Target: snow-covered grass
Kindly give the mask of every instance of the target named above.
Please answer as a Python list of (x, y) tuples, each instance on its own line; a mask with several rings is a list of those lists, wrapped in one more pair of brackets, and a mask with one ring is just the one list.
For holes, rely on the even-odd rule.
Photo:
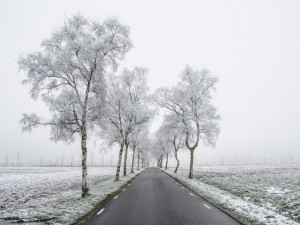
[(188, 168), (181, 168), (178, 174), (174, 174), (172, 170), (167, 171), (170, 175), (175, 177), (189, 187), (211, 202), (230, 214), (247, 224), (300, 224), (300, 165), (283, 165), (279, 166), (256, 166), (234, 167), (212, 167), (196, 167), (194, 170), (194, 179), (187, 179)]
[(0, 168), (0, 220), (19, 221), (48, 221), (48, 223), (69, 224), (81, 217), (93, 209), (95, 205), (104, 200), (110, 194), (116, 191), (130, 179), (137, 175), (137, 173), (121, 178), (119, 182), (113, 182), (116, 169), (115, 167), (98, 167), (88, 168), (88, 182), (91, 195), (85, 198), (81, 198), (81, 168), (69, 168), (63, 167), (57, 168), (53, 167), (49, 168), (42, 167), (38, 168), (34, 167), (22, 168)]

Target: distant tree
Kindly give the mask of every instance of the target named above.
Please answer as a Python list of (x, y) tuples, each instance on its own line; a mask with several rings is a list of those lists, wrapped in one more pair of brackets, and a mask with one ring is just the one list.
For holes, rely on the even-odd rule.
[(193, 173), (194, 151), (198, 146), (200, 140), (205, 144), (214, 146), (219, 133), (218, 122), (220, 118), (216, 113), (216, 108), (212, 106), (211, 99), (212, 101), (212, 92), (216, 89), (217, 78), (211, 75), (211, 73), (205, 69), (200, 71), (196, 70), (187, 65), (181, 74), (180, 80), (176, 86), (170, 89), (168, 88), (160, 88), (157, 92), (155, 96), (156, 103), (168, 110), (168, 113), (177, 117), (179, 128), (183, 130), (185, 135), (185, 144), (190, 152), (190, 163), (189, 178), (193, 178)]
[(88, 135), (88, 130), (93, 130), (95, 121), (102, 117), (103, 108), (106, 91), (105, 75), (108, 68), (116, 69), (119, 61), (124, 58), (125, 55), (132, 46), (129, 36), (129, 28), (125, 25), (121, 24), (116, 18), (110, 18), (101, 23), (88, 19), (78, 14), (65, 21), (64, 25), (55, 31), (50, 38), (43, 41), (40, 50), (19, 58), (19, 69), (25, 71), (28, 77), (22, 83), (31, 85), (30, 93), (32, 98), (36, 99), (41, 95), (43, 100), (48, 106), (51, 113), (51, 119), (45, 121), (35, 114), (23, 114), (23, 118), (21, 122), (23, 130), (29, 132), (35, 127), (42, 125), (51, 125), (51, 140), (58, 141), (73, 142), (76, 137), (80, 137), (81, 141), (82, 157), (82, 198), (88, 194), (87, 177), (87, 147), (86, 143)]
[(175, 174), (178, 170), (180, 163), (180, 162), (178, 158), (178, 150), (183, 148), (184, 146), (184, 141), (185, 137), (184, 134), (184, 130), (180, 129), (182, 128), (178, 122), (177, 116), (172, 114), (166, 116), (165, 117), (159, 130), (160, 133), (162, 133), (166, 140), (171, 143), (171, 144), (174, 149), (174, 153), (177, 164), (174, 171)]
[(6, 153), (5, 158), (5, 166), (8, 166), (8, 155)]
[(136, 151), (139, 147), (140, 146), (141, 146), (145, 139), (146, 136), (146, 138), (148, 137), (149, 127), (146, 125), (142, 126), (140, 126), (136, 129), (134, 131), (130, 138), (130, 146), (132, 149), (132, 159), (131, 164), (132, 162), (131, 169), (131, 173), (135, 172), (134, 171), (135, 156), (137, 152)]
[(165, 164), (165, 170), (167, 170), (168, 166), (169, 155), (171, 154), (171, 143), (169, 139), (169, 131), (164, 125), (166, 124), (162, 123), (164, 124), (160, 127), (155, 136), (156, 153), (159, 158), (158, 159), (159, 162), (158, 163), (160, 168), (161, 168), (164, 166), (162, 165), (163, 161), (163, 157), (167, 158), (166, 159)]
[(161, 138), (157, 132), (156, 134), (152, 140), (151, 152), (152, 158), (156, 159), (157, 161), (157, 167), (162, 168), (163, 164), (163, 157), (165, 153), (165, 144), (167, 143), (165, 139), (162, 136)]
[(17, 164), (19, 168), (20, 165), (20, 152), (17, 152)]
[(145, 76), (146, 70), (142, 68), (137, 67), (132, 70), (125, 69), (120, 76), (115, 76), (111, 77), (110, 87), (107, 102), (107, 117), (103, 124), (106, 128), (103, 137), (110, 143), (118, 143), (120, 146), (119, 156), (116, 174), (115, 181), (119, 180), (120, 169), (124, 147), (125, 147), (124, 162), (124, 175), (126, 175), (126, 170), (127, 154), (130, 141), (130, 136), (133, 132), (136, 129), (141, 125), (148, 122), (151, 116), (151, 112), (148, 107), (147, 94), (148, 96), (148, 88), (146, 85), (146, 81)]

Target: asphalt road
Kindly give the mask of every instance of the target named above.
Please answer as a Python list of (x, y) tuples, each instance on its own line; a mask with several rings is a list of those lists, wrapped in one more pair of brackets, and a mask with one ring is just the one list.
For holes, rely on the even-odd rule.
[(156, 168), (149, 168), (145, 170), (113, 199), (105, 205), (102, 209), (86, 222), (86, 225), (172, 225), (197, 225), (234, 225), (239, 223), (213, 206), (203, 199), (189, 190), (185, 188), (170, 177)]

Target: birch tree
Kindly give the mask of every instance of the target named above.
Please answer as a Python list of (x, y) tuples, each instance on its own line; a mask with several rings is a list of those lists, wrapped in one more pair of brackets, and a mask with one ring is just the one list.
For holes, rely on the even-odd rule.
[(162, 160), (164, 156), (166, 160), (165, 165), (165, 170), (167, 170), (168, 163), (169, 157), (171, 153), (171, 143), (169, 135), (169, 130), (164, 121), (163, 124), (158, 130), (156, 134), (156, 152), (158, 153), (156, 153), (159, 157), (159, 167), (163, 168), (162, 167)]
[(171, 114), (166, 116), (165, 117), (159, 130), (160, 135), (165, 137), (165, 140), (169, 142), (169, 144), (173, 146), (174, 151), (174, 155), (177, 163), (175, 168), (174, 173), (177, 173), (180, 163), (178, 156), (178, 151), (184, 147), (184, 131), (180, 125), (180, 123), (176, 115)]
[(147, 102), (148, 88), (146, 85), (146, 76), (145, 78), (146, 70), (143, 68), (137, 67), (132, 70), (125, 69), (120, 76), (111, 79), (109, 95), (108, 96), (108, 116), (104, 126), (106, 126), (105, 137), (110, 143), (118, 143), (120, 146), (119, 156), (116, 174), (115, 181), (119, 181), (119, 176), (123, 152), (125, 146), (124, 163), (124, 175), (126, 175), (127, 157), (128, 149), (130, 142), (130, 136), (136, 128), (149, 121), (151, 117), (151, 110), (148, 109)]
[(27, 77), (22, 83), (31, 85), (30, 94), (33, 99), (37, 99), (40, 95), (47, 105), (51, 114), (51, 119), (43, 119), (35, 114), (23, 114), (23, 118), (21, 121), (23, 131), (31, 131), (32, 129), (41, 125), (49, 125), (51, 128), (51, 140), (58, 141), (73, 142), (75, 138), (79, 137), (81, 141), (82, 157), (82, 198), (88, 194), (87, 177), (87, 147), (86, 143), (89, 132), (94, 129), (93, 123), (101, 118), (103, 114), (103, 109), (106, 90), (105, 73), (110, 69), (116, 69), (120, 60), (122, 60), (132, 46), (129, 34), (129, 28), (125, 25), (121, 23), (115, 18), (108, 18), (101, 23), (89, 19), (77, 14), (66, 20), (62, 26), (53, 32), (49, 39), (46, 39), (42, 42), (39, 50), (28, 54), (19, 58), (19, 69), (25, 71)]
[(176, 86), (170, 89), (168, 88), (162, 88), (158, 90), (155, 97), (156, 103), (168, 110), (169, 115), (174, 115), (177, 119), (179, 128), (183, 129), (185, 137), (185, 144), (190, 153), (190, 161), (189, 178), (193, 178), (193, 173), (194, 151), (198, 146), (200, 141), (207, 145), (215, 146), (216, 140), (218, 136), (219, 132), (218, 122), (220, 118), (216, 113), (216, 109), (212, 104), (212, 94), (216, 89), (217, 78), (212, 75), (208, 70), (204, 69), (200, 70), (196, 70), (187, 65), (186, 67), (182, 72), (180, 76), (180, 80)]
[[(149, 130), (149, 126), (148, 126), (144, 124), (142, 126), (138, 126), (134, 131), (130, 138), (130, 145), (132, 149), (132, 158), (131, 173), (135, 172), (134, 171), (135, 156), (137, 152), (137, 148), (138, 150), (144, 141), (145, 141), (145, 137), (148, 137), (149, 133), (148, 135)], [(139, 154), (137, 154), (138, 156), (139, 158)]]

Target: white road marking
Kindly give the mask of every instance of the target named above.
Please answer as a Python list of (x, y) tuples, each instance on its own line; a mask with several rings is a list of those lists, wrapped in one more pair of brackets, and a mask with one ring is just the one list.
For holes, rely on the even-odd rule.
[(104, 208), (103, 208), (96, 214), (99, 215), (104, 211)]
[(129, 184), (128, 184), (129, 186), (131, 185)]
[(193, 193), (188, 193), (192, 196), (194, 196)]
[(119, 196), (116, 196), (112, 199), (115, 199)]
[(125, 191), (125, 188), (122, 190)]
[(211, 209), (208, 205), (204, 204), (203, 204), (206, 208)]
[(181, 188), (184, 189), (183, 185)]

